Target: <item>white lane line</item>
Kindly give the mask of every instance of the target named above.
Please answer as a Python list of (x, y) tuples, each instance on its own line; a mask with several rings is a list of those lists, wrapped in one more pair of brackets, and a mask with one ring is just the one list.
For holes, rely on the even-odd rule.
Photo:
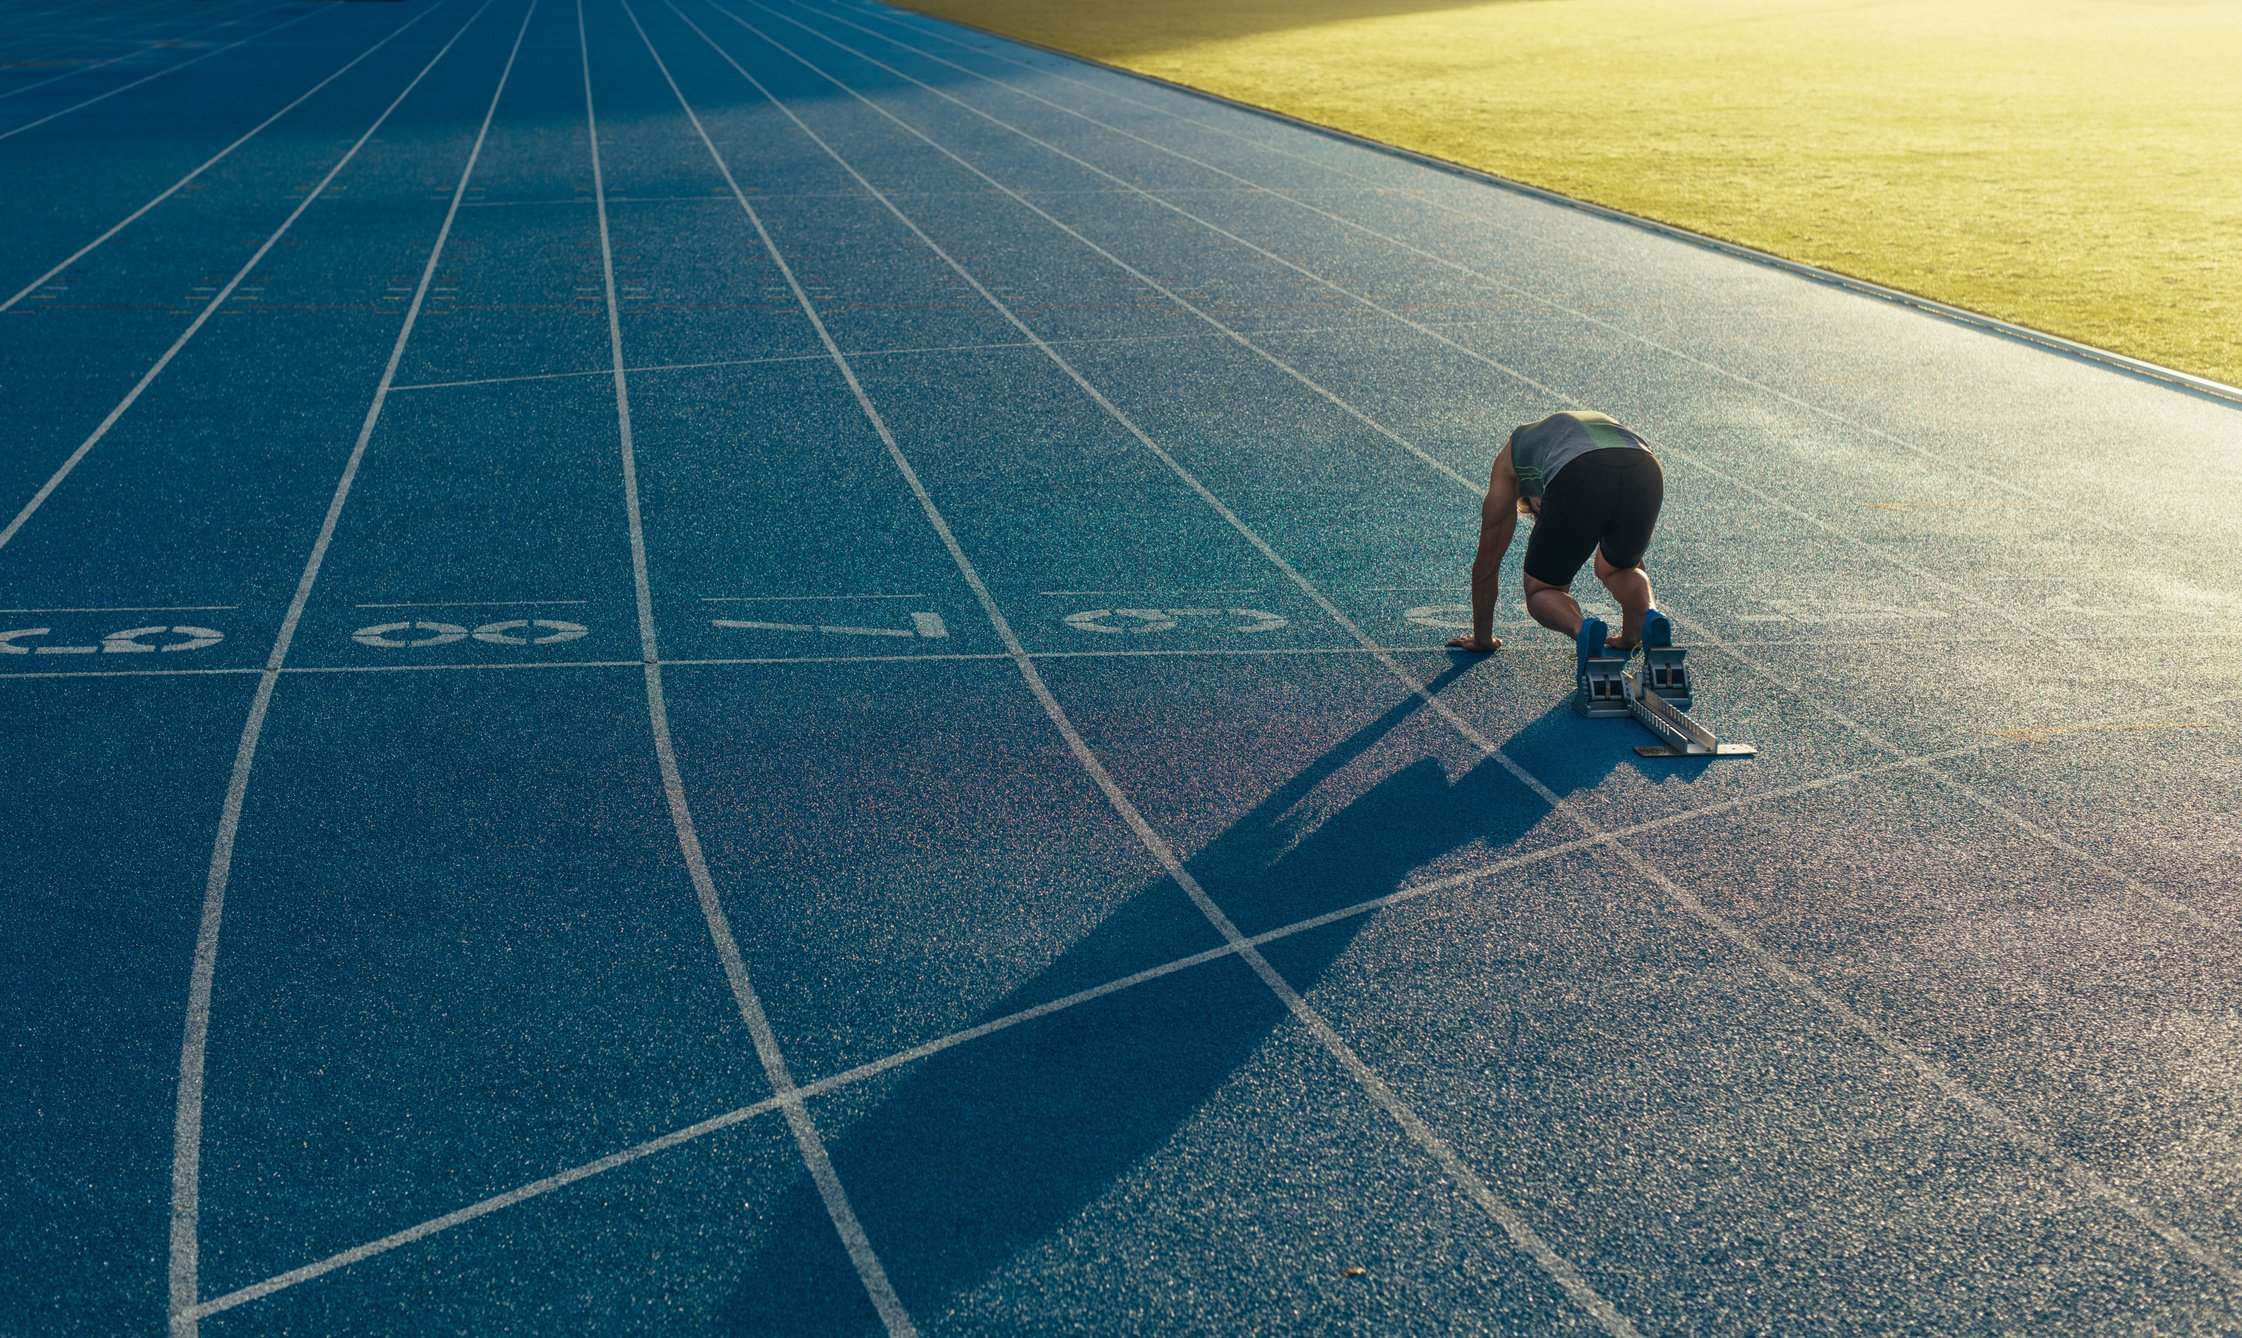
[[(1244, 941), (1256, 948), (1353, 918), (1444, 893), (1465, 891), (1496, 876), (1526, 869), (1630, 837), (1675, 827), (1695, 820), (1908, 769), (1926, 769), (1934, 762), (2016, 745), (2003, 741), (1985, 741), (1935, 754), (1922, 755), (1761, 792), (1539, 848), (1263, 931)], [(666, 1150), (702, 1138), (778, 1108), (776, 1097), (733, 1109), (597, 1159), (536, 1180), (202, 1303), (197, 1310), (205, 1315), (260, 1298)], [(933, 1055), (1239, 953), (1238, 945), (1227, 944), (1185, 956), (907, 1048), (807, 1084), (798, 1090), (806, 1100), (861, 1082)], [(982, 658), (1011, 659), (1001, 654)]]
[(0, 614), (41, 613), (181, 612), (232, 611), (240, 607), (236, 605), (189, 605), (185, 606), (122, 606), (15, 608), (0, 609)]
[[(2194, 928), (2230, 937), (2242, 932), (2242, 928), (2227, 918), (2215, 916), (2136, 877), (2035, 820), (1996, 799), (1959, 777), (1935, 768), (1925, 768), (1934, 781), (1998, 819), (2120, 884), (2133, 894), (2189, 922)], [(1694, 619), (1676, 618), (1699, 640), (1748, 672), (1797, 699), (1872, 746), (1888, 754), (1903, 755), (1906, 751), (1900, 744), (1839, 708), (1830, 694), (1808, 691), (1741, 652), (1752, 643), (1727, 643)], [(2180, 707), (2200, 710), (2201, 703), (2183, 702)], [(2047, 728), (2068, 728), (2068, 722)]]
[[(415, 391), (554, 380), (613, 376), (610, 368), (437, 381), (400, 386), (399, 390)], [(799, 362), (823, 362), (824, 354), (817, 353), (636, 366), (626, 369), (632, 375), (669, 371), (713, 369)], [(973, 351), (990, 346), (979, 345), (937, 349), (898, 349), (884, 351), (890, 353)]]
[(0, 548), (4, 548), (83, 460), (97, 446), (261, 262), (378, 131), (492, 1), (484, 0), (484, 5), (407, 84), (224, 285), (209, 300), (193, 320), (0, 531)]
[[(670, 371), (714, 369), (800, 362), (824, 362), (826, 354), (814, 353), (633, 366), (626, 370), (633, 375)], [(401, 386), (398, 390), (421, 390), (585, 377), (607, 377), (612, 375), (610, 368), (589, 370), (430, 382)], [(919, 354), (964, 353), (1033, 347), (1024, 343), (1008, 343), (902, 347), (852, 352), (854, 357), (877, 357)], [(1149, 336), (1143, 338), (1202, 338), (1206, 336)]]
[(231, 668), (70, 671), (33, 671), (0, 673), (0, 682), (16, 679), (73, 679), (88, 680), (106, 678), (189, 677), (223, 675), (251, 675), (263, 673), (261, 669), (254, 667), (235, 667)]
[[(1574, 397), (1373, 298), (1281, 256), (998, 117), (755, 0), (756, 7), (834, 47), (898, 77), (1057, 156), (1119, 184), (1143, 198), (1374, 312), (1420, 333), (1557, 402), (1574, 403)], [(753, 31), (1001, 191), (1095, 253), (1257, 355), (1351, 417), (1447, 477), (1475, 491), (1481, 487), (1371, 415), (1316, 382), (1291, 364), (1052, 214), (819, 67), (718, 7), (736, 22)], [(1657, 445), (1662, 457), (1687, 464), (1907, 574), (1916, 583), (1930, 585), (2016, 627), (2029, 627), (2027, 616), (2006, 604), (1987, 600), (1796, 505), (1783, 496), (1709, 463), (1702, 457), (1661, 440)]]
[[(873, 1305), (891, 1338), (915, 1338), (917, 1331), (863, 1227), (833, 1165), (823, 1139), (799, 1092), (748, 972), (705, 858), (679, 768), (667, 717), (637, 479), (626, 361), (621, 333), (612, 248), (582, 0), (577, 0), (577, 19), (607, 321), (615, 391), (623, 480), (650, 722), (669, 811), (701, 910), (754, 1048), (829, 1217)], [(637, 31), (674, 92), (676, 86), (642, 27)], [(636, 28), (639, 22), (625, 0), (625, 10)]]
[[(1348, 1075), (1565, 1294), (1613, 1338), (1635, 1338), (1639, 1330), (1561, 1255), (1438, 1134), (1379, 1077), (1243, 935), (1184, 865), (1171, 845), (1151, 827), (1088, 745), (1049, 687), (844, 355), (743, 193), (738, 198), (874, 429), (1031, 692), (1078, 761), (1124, 823), (1241, 958)], [(1069, 365), (802, 120), (669, 0), (670, 9), (775, 107), (948, 264), (951, 269), (1062, 367)], [(702, 137), (728, 182), (737, 188), (728, 165), (703, 128)]]
[(703, 597), (703, 602), (791, 602), (921, 600), (929, 598), (922, 594), (840, 594), (836, 595), (760, 595)]
[(1224, 648), (1206, 647), (1183, 649), (1102, 649), (1059, 651), (1028, 651), (1029, 658), (1040, 660), (1085, 659), (1281, 657), (1332, 655), (1358, 655), (1379, 652), (1397, 654), (1441, 654), (1441, 647), (1429, 645), (1364, 647), (1358, 645), (1336, 646)]
[[(1361, 644), (1239, 648), (1204, 646), (1161, 649), (1030, 650), (1030, 657), (1037, 660), (1114, 659), (1203, 659), (1374, 655), (1433, 655), (1444, 651), (1438, 644)], [(578, 659), (283, 666), (282, 674), (469, 672), (585, 668), (642, 668), (644, 659)], [(665, 657), (659, 662), (664, 668), (781, 665), (831, 665), (998, 660), (1011, 658), (1006, 652), (947, 653), (701, 657)], [(256, 667), (0, 671), (0, 679), (151, 677), (262, 673)], [(1722, 642), (1707, 633), (1709, 647), (1734, 656), (1737, 651), (1768, 647), (1889, 644), (1884, 642), (1774, 641)], [(1506, 656), (1565, 661), (1572, 651), (1553, 643), (1506, 648)], [(2012, 725), (2012, 730), (2026, 736), (2059, 733), (2079, 727), (2067, 718), (2056, 723)], [(2191, 699), (2163, 710), (2184, 708), (2207, 715), (2226, 698)], [(2242, 721), (2222, 719), (2189, 723), (2189, 727), (2230, 729)], [(1776, 686), (1803, 696), (1810, 691), (1769, 677)], [(1947, 733), (1980, 733), (1984, 730), (1972, 727)], [(2124, 878), (2123, 873), (2110, 868), (2113, 878)], [(2184, 639), (2176, 634), (2153, 639)]]
[[(184, 1025), (175, 1124), (169, 1254), (169, 1315), (172, 1338), (194, 1338), (198, 1331), (200, 1162), (205, 1068), (215, 967), (230, 867), (260, 737), (289, 650), (439, 262), (538, 0), (530, 0), (387, 360), (381, 378), (333, 494), (262, 673), (239, 742), (214, 843), (198, 933)], [(487, 0), (398, 96), (398, 103), (440, 62), (494, 0)]]
[[(1918, 1075), (1927, 1084), (2060, 1172), (2084, 1193), (2128, 1217), (2176, 1252), (2213, 1272), (2230, 1285), (2242, 1286), (2242, 1271), (2125, 1192), (2095, 1169), (2067, 1152), (1800, 971), (1743, 928), (1712, 909), (1623, 841), (1612, 843), (1614, 853), (1699, 922), (1760, 963), (1762, 968)], [(1590, 837), (1606, 830), (1576, 802), (1558, 794), (1437, 695), (1395, 657), (1373, 649), (1376, 644), (1345, 612), (1055, 350), (1045, 345), (1046, 356), (1111, 417), (1338, 626), (1365, 647), (1396, 680), (1487, 756)], [(1032, 330), (889, 201), (888, 208), (1028, 338), (1036, 338)], [(736, 16), (727, 15), (765, 41), (870, 105), (871, 101)], [(863, 188), (885, 202), (887, 197), (859, 174)], [(1474, 492), (1476, 486), (1446, 470)]]
[[(2097, 509), (2075, 507), (2024, 487), (2008, 475), (1975, 468), (1906, 439), (1801, 398), (1759, 380), (1708, 361), (1643, 334), (1639, 329), (1604, 319), (1533, 292), (1518, 285), (1299, 198), (1283, 190), (1273, 188), (1030, 91), (871, 30), (831, 12), (804, 5), (800, 6), (927, 59), (967, 74), (1212, 173), (1237, 182), (1250, 192), (1268, 195), (1483, 283), (1517, 295), (1704, 370), (1905, 450), (1940, 467), (2046, 506), (2052, 506), (2089, 520), (2112, 533), (2131, 535), (2134, 527)], [(1231, 235), (1210, 222), (1177, 209), (1226, 237)], [(1043, 145), (1087, 167), (1092, 166), (1049, 144)], [(951, 97), (951, 101), (985, 116), (970, 105)], [(1148, 199), (1160, 200), (1161, 196), (1138, 188)], [(1044, 141), (1011, 127), (1040, 145)], [(1242, 245), (1253, 246), (1241, 238), (1232, 238)], [(1428, 197), (1425, 202), (1445, 208)], [(1092, 167), (1102, 175), (1113, 175)]]
[(746, 620), (718, 619), (712, 621), (715, 626), (739, 630), (764, 630), (798, 632), (815, 632), (829, 634), (911, 638), (916, 634), (910, 630), (856, 626), (799, 624)]
[(228, 44), (192, 57), (33, 120), (0, 132), (0, 142), (8, 139), (133, 89), (277, 32), (321, 13), (328, 6), (320, 5)]
[[(658, 662), (665, 668), (892, 664), (1009, 661), (1010, 654), (1000, 651), (976, 653), (951, 652), (806, 656), (665, 657)], [(340, 665), (287, 665), (280, 672), (284, 675), (514, 671), (557, 669), (642, 669), (647, 661), (637, 658), (627, 660), (565, 659), (517, 661), (404, 663)], [(1367, 653), (1362, 646), (1221, 649), (1030, 651), (1034, 659), (1205, 658), (1358, 655)], [(0, 682), (17, 679), (152, 677), (263, 673), (255, 667), (195, 669), (0, 671)], [(1384, 647), (1393, 653), (1423, 652), (1426, 647)], [(934, 640), (937, 635), (931, 628), (922, 635)], [(1553, 651), (1548, 658), (1563, 658)]]
[[(84, 64), (37, 81), (0, 92), (1, 101), (106, 67), (145, 53), (155, 44), (144, 42), (109, 58)], [(248, 22), (279, 10), (282, 6), (275, 5), (248, 13), (236, 15), (161, 41), (177, 43), (188, 43), (213, 30)]]
[(198, 1319), (240, 1306), (515, 1205), (551, 1193), (578, 1182), (737, 1125), (779, 1107), (776, 1097), (728, 1111), (609, 1155), (523, 1185), (405, 1229), (198, 1304), (193, 1315)]
[[(87, 48), (115, 44), (131, 48), (123, 54), (127, 57), (170, 40), (161, 36), (161, 30), (169, 16), (152, 24), (148, 23), (151, 12), (167, 9), (163, 4), (137, 6), (139, 12), (92, 18), (10, 34), (8, 40), (18, 42), (51, 38), (76, 38), (71, 45), (34, 57), (17, 57), (0, 61), (0, 71), (39, 68), (56, 63)], [(110, 25), (135, 23), (146, 25), (133, 32), (117, 31)], [(105, 29), (95, 36), (82, 36), (88, 29)], [(255, 12), (247, 17), (261, 17), (269, 9)], [(247, 8), (246, 4), (234, 4), (236, 11)], [(49, 14), (40, 17), (51, 20), (55, 15)], [(234, 22), (243, 21), (238, 12)]]
[[(1957, 778), (1939, 774), (1940, 782), (1948, 788), (1975, 803), (1982, 808), (2039, 840), (2074, 857), (2119, 882), (2143, 898), (2170, 912), (2195, 922), (2199, 927), (2208, 928), (2221, 933), (2235, 933), (2235, 927), (2227, 924), (2179, 899), (2158, 890), (2139, 879), (2093, 856), (2052, 830), (2001, 804)], [(1735, 656), (1731, 656), (1756, 675), (1789, 693), (1807, 701), (1818, 711), (1880, 749), (1893, 752), (1901, 751), (1896, 745), (1836, 708), (1827, 699), (1827, 694), (1809, 692), (1774, 674), (1764, 667), (1753, 663), (1741, 656)], [(956, 69), (1026, 96), (1134, 141), (1146, 144), (1209, 171), (1217, 173), (1250, 186), (1256, 185), (1245, 178), (1175, 150), (1170, 149), (1120, 128), (1115, 127), (1027, 91), (1017, 88), (925, 52), (918, 52), (926, 58)], [(1546, 301), (1521, 289), (1480, 273), (1442, 256), (1397, 239), (1301, 201), (1293, 200), (1279, 192), (1269, 191), (1265, 188), (1255, 187), (1308, 209), (1320, 215), (1356, 228), (1393, 245), (1491, 283), (1495, 283), (1538, 301)], [(1902, 559), (1887, 553), (1881, 548), (1869, 542), (1850, 535), (1800, 509), (1784, 504), (1784, 509), (1799, 517), (1810, 520), (1826, 531), (1843, 539), (1857, 547), (1862, 548), (1883, 561), (1920, 578), (1923, 574)], [(914, 79), (893, 67), (881, 65), (881, 67), (928, 90), (939, 94), (948, 100), (1009, 129), (1029, 140), (1103, 175), (1115, 180), (1120, 180), (1111, 174), (1044, 142), (1033, 135), (976, 109), (941, 91)], [(1358, 420), (1369, 423), (1390, 439), (1408, 448), (1410, 452), (1422, 461), (1432, 465), (1442, 474), (1466, 488), (1475, 496), (1480, 492), (1480, 486), (1437, 461), (1428, 454), (1403, 441), (1399, 435), (1383, 424), (1372, 422), (1366, 414), (1356, 413)], [(1272, 259), (1331, 287), (1336, 291), (1348, 294), (1383, 312), (1385, 308), (1375, 302), (1371, 302), (1332, 282), (1308, 271), (1282, 258), (1244, 241), (1184, 210), (1175, 209), (1180, 213), (1199, 222), (1222, 235), (1249, 247)], [(1980, 607), (1990, 609), (2015, 621), (2022, 616), (2011, 612), (2007, 604), (1990, 601), (1958, 586), (1940, 579), (1933, 579), (1931, 583)], [(1709, 370), (1719, 370), (1706, 363), (1665, 347), (1619, 327), (1554, 303), (1546, 303), (1554, 309), (1561, 310), (1612, 331), (1623, 333), (1659, 348)], [(1074, 230), (1055, 219), (1050, 219), (1054, 224), (1089, 247), (1141, 280), (1162, 291), (1167, 292), (1160, 284), (1121, 261)], [(1436, 338), (1490, 366), (1549, 393), (1556, 393), (1550, 388), (1528, 378), (1514, 369), (1478, 354), (1462, 345), (1435, 333)], [(1671, 456), (1677, 456), (1685, 462), (1700, 468), (1706, 468), (1716, 476), (1726, 478), (1720, 471), (1712, 469), (1685, 453), (1677, 452), (1671, 448), (1662, 446), (1662, 451)], [(2037, 494), (2025, 492), (2025, 496), (2033, 502), (2068, 510), (2061, 503), (2042, 498)], [(1298, 373), (1293, 371), (1295, 377), (1337, 404), (1337, 397), (1310, 382)], [(1213, 323), (1220, 325), (1184, 299), (1168, 293), (1171, 298)], [(875, 33), (875, 37), (910, 50), (918, 50), (894, 39), (883, 37)], [(832, 14), (835, 21), (863, 31), (871, 31)], [(1864, 431), (1876, 432), (1862, 425), (1839, 418), (1835, 420)], [(1716, 641), (1709, 630), (1698, 624), (1696, 629), (1702, 637)], [(1414, 326), (1419, 324), (1397, 313), (1386, 312), (1396, 319)], [(1938, 458), (1927, 451), (1911, 447), (1919, 455), (1936, 462)], [(1264, 352), (1263, 356), (1288, 371), (1293, 370), (1288, 366)], [(849, 51), (853, 49), (826, 37), (822, 39)], [(1139, 190), (1149, 199), (1159, 200), (1156, 195)], [(1753, 382), (1746, 382), (1760, 389), (1772, 389)], [(814, 33), (815, 30), (796, 22), (797, 26)], [(1976, 471), (1963, 469), (1963, 473), (1978, 476)], [(1260, 351), (1257, 347), (1242, 339), (1241, 343)], [(1744, 621), (1754, 621), (1753, 617), (1745, 616)], [(1417, 326), (1433, 334), (1429, 327)], [(970, 170), (979, 171), (966, 164)], [(1794, 403), (1805, 404), (1793, 399)], [(1783, 396), (1787, 401), (1792, 397)], [(1990, 480), (1991, 476), (1982, 476)], [(875, 65), (881, 62), (872, 61)]]
[(1229, 594), (1246, 595), (1262, 593), (1262, 587), (1219, 587), (1163, 590), (1045, 590), (1036, 592), (1046, 597), (1089, 596), (1143, 597), (1183, 596), (1212, 594)]
[(442, 0), (408, 20), (217, 152), (84, 245), (0, 302), (0, 312), (8, 311), (182, 189), (219, 162), (353, 68), (424, 19), (450, 4), (450, 0)]
[[(438, 381), (399, 386), (400, 391), (416, 391), (566, 379), (613, 376), (610, 368)], [(824, 355), (819, 353), (638, 366), (627, 369), (633, 375), (666, 371), (710, 369), (799, 362), (823, 362)], [(920, 352), (971, 351), (992, 346), (977, 345), (942, 349), (901, 349), (884, 351), (889, 353)]]
[(72, 44), (34, 56), (10, 56), (0, 60), (0, 72), (36, 69), (64, 59), (90, 47), (114, 43), (133, 43), (143, 40), (153, 28), (130, 32), (116, 32), (116, 25), (129, 25), (147, 20), (147, 10), (156, 6), (141, 6), (139, 14), (128, 13), (111, 16), (63, 16), (52, 10), (41, 11), (29, 9), (4, 16), (7, 22), (18, 25), (5, 34), (5, 41), (18, 45), (47, 40), (66, 40)]
[[(611, 376), (609, 369), (601, 369), (436, 381), (396, 386), (394, 391), (414, 391), (550, 380)], [(632, 366), (626, 370), (634, 376), (646, 373), (764, 365), (780, 363), (824, 362), (825, 354), (817, 353)], [(848, 351), (854, 359), (1032, 349), (1034, 345), (1021, 341), (936, 346), (908, 346)], [(1060, 346), (1149, 343), (1203, 340), (1222, 336), (1196, 333), (1175, 333), (1154, 335), (1060, 338), (1049, 341)], [(1248, 333), (1293, 336), (1342, 333), (1381, 327), (1366, 326), (1351, 327), (1322, 326), (1256, 331)]]
[(463, 600), (360, 603), (351, 606), (360, 609), (498, 607), (503, 608), (537, 606), (587, 606), (591, 601), (579, 599), (523, 599), (519, 600)]
[[(127, 54), (180, 47), (212, 29), (255, 19), (283, 6), (254, 7), (257, 0), (219, 0), (195, 15), (179, 13), (176, 6), (143, 3), (129, 5), (114, 14), (94, 15), (81, 8), (58, 27), (19, 29), (0, 38), (0, 42), (19, 44), (27, 40), (67, 35), (76, 39), (71, 46), (34, 57), (8, 57), (0, 60), (0, 72), (37, 69), (55, 63), (68, 63), (63, 59), (89, 47), (118, 46), (129, 48)], [(52, 11), (35, 19), (21, 11), (5, 16), (10, 21), (32, 19), (34, 24), (53, 20), (58, 16)], [(173, 31), (179, 25), (197, 19), (215, 19), (211, 24), (185, 32)]]
[(6, 18), (29, 26), (17, 32), (16, 37), (52, 36), (57, 32), (69, 33), (94, 32), (88, 43), (109, 40), (152, 40), (164, 25), (175, 20), (172, 5), (129, 0), (113, 12), (100, 13), (83, 4), (73, 4), (66, 0), (51, 0), (47, 4), (23, 3), (13, 6)]
[[(974, 653), (950, 652), (886, 654), (701, 657), (665, 657), (658, 662), (665, 668), (935, 663), (1010, 660), (1006, 651)], [(287, 665), (280, 671), (283, 675), (516, 671), (520, 670), (643, 668), (646, 660), (560, 659), (517, 661), (405, 663), (339, 665)], [(1031, 659), (1069, 659), (1287, 657), (1330, 655), (1350, 656), (1368, 653), (1362, 646), (1221, 649), (1030, 651)], [(0, 682), (16, 679), (150, 677), (264, 673), (255, 667), (0, 672)], [(1385, 647), (1392, 653), (1423, 651), (1425, 647)], [(796, 630), (817, 630), (804, 624)]]

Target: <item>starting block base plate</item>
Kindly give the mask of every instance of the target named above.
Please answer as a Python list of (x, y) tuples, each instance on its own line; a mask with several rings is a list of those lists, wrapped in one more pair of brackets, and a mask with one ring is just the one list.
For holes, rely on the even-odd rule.
[(1756, 746), (1748, 744), (1722, 743), (1717, 745), (1710, 751), (1690, 751), (1667, 745), (1636, 745), (1634, 751), (1640, 756), (1647, 758), (1700, 757), (1756, 757)]

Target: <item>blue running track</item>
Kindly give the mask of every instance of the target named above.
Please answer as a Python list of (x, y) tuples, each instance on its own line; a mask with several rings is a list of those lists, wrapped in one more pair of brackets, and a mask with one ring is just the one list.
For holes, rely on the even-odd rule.
[[(0, 1333), (14, 1334), (1687, 1333), (2231, 1333), (2242, 1327), (2242, 771), (2235, 717), (2242, 406), (1181, 92), (857, 0), (0, 1), (0, 693), (5, 753)], [(1569, 644), (1502, 614), (1500, 655), (1450, 656), (1488, 460), (1511, 426), (1570, 404), (1610, 411), (1661, 449), (1671, 490), (1651, 569), (1700, 676), (1699, 716), (1762, 754), (1714, 766), (1637, 759), (1638, 729), (1569, 711)]]

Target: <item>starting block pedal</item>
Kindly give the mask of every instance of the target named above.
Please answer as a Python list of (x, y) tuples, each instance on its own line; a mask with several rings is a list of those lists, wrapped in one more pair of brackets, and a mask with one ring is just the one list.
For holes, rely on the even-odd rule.
[(1670, 646), (1652, 647), (1646, 645), (1643, 650), (1645, 660), (1640, 685), (1641, 691), (1657, 696), (1678, 710), (1687, 711), (1693, 704), (1693, 689), (1690, 674), (1685, 662), (1687, 650)]
[(1630, 714), (1628, 680), (1624, 672), (1625, 656), (1597, 655), (1580, 661), (1574, 706), (1577, 713), (1589, 717), (1621, 717)]

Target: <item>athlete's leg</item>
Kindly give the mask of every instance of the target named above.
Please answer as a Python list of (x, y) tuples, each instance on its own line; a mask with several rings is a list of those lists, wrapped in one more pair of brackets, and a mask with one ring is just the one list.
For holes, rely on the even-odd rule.
[(1527, 612), (1538, 624), (1577, 640), (1584, 616), (1571, 593), (1571, 585), (1594, 550), (1603, 527), (1594, 487), (1583, 492), (1571, 469), (1554, 480), (1542, 501), (1523, 560), (1522, 585)]
[(1647, 572), (1640, 562), (1629, 568), (1613, 567), (1600, 548), (1594, 556), (1594, 568), (1597, 577), (1618, 603), (1622, 612), (1622, 629), (1609, 643), (1616, 649), (1631, 649), (1639, 642), (1645, 614), (1653, 605), (1653, 593)]
[(1522, 580), (1526, 608), (1537, 623), (1570, 638), (1578, 637), (1583, 617), (1580, 607), (1571, 594), (1569, 586), (1554, 585), (1524, 573)]
[(1663, 502), (1663, 470), (1652, 453), (1642, 452), (1597, 452), (1614, 462), (1614, 477), (1609, 484), (1609, 508), (1594, 558), (1594, 572), (1621, 607), (1623, 617), (1620, 632), (1609, 644), (1627, 650), (1639, 644), (1646, 612), (1654, 605), (1651, 585), (1643, 564)]

